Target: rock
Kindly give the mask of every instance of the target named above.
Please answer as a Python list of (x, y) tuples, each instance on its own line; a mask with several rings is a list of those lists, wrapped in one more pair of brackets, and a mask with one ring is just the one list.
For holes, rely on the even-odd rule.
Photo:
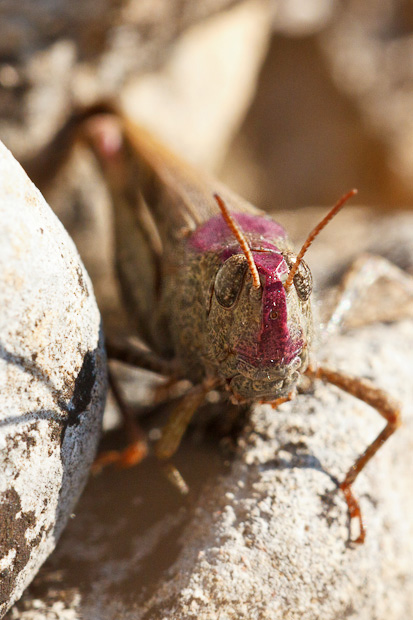
[(105, 364), (99, 313), (94, 297), (92, 286), (71, 240), (38, 191), (5, 147), (0, 143), (0, 402), (0, 618), (19, 597), (54, 547), (86, 482), (89, 467), (95, 455), (106, 393)]

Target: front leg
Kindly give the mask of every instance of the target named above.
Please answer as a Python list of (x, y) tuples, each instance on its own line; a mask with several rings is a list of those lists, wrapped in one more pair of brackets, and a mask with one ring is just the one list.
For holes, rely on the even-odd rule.
[(217, 380), (215, 379), (207, 378), (200, 384), (193, 386), (180, 400), (170, 415), (168, 422), (162, 430), (162, 434), (155, 447), (155, 454), (158, 459), (163, 462), (163, 468), (167, 476), (174, 486), (176, 486), (182, 494), (187, 494), (189, 490), (184, 480), (178, 470), (168, 461), (175, 453), (179, 447), (183, 436), (193, 416), (197, 410), (203, 403), (208, 392), (215, 387)]
[[(162, 463), (162, 467), (168, 478), (172, 483), (183, 494), (188, 494), (188, 488), (183, 478), (175, 466), (168, 462), (178, 449), (183, 436), (193, 416), (205, 399), (206, 394), (218, 383), (216, 379), (207, 378), (201, 383), (192, 387), (181, 397), (171, 413), (167, 423), (161, 432), (161, 436), (155, 447), (155, 455)], [(147, 454), (148, 450), (146, 441), (140, 430), (121, 394), (112, 373), (110, 373), (110, 382), (112, 390), (121, 412), (131, 440), (123, 451), (112, 451), (101, 454), (96, 461), (94, 467), (95, 472), (99, 472), (106, 464), (115, 464), (121, 467), (130, 467), (140, 462)], [(179, 377), (177, 364), (173, 361), (163, 359), (144, 346), (137, 343), (131, 343), (126, 340), (120, 341), (108, 341), (107, 347), (108, 357), (135, 367), (147, 370), (170, 377), (172, 383), (176, 382)]]
[(358, 500), (353, 495), (351, 486), (359, 474), (380, 448), (401, 424), (400, 405), (397, 400), (393, 399), (385, 392), (366, 379), (354, 377), (337, 371), (325, 366), (320, 366), (316, 369), (308, 369), (305, 374), (313, 379), (320, 379), (333, 384), (376, 409), (380, 415), (384, 417), (387, 422), (386, 426), (376, 438), (357, 459), (347, 473), (340, 487), (344, 494), (348, 507), (351, 519), (358, 518), (360, 529), (359, 537), (353, 542), (363, 543), (365, 538), (365, 530)]

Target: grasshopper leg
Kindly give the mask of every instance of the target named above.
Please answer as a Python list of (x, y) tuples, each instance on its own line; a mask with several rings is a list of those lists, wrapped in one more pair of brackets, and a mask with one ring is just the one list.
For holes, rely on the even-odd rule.
[[(282, 397), (278, 398), (275, 400), (267, 403), (271, 405), (273, 409), (277, 409), (281, 404), (288, 402), (294, 399), (296, 395), (295, 391), (293, 389), (286, 397)], [(262, 403), (266, 403), (268, 401), (262, 401)]]
[(166, 376), (174, 375), (176, 371), (176, 367), (173, 361), (169, 360), (165, 360), (139, 342), (135, 341), (132, 343), (125, 339), (120, 340), (116, 339), (106, 341), (106, 348), (109, 359), (120, 361), (132, 366), (143, 369)]
[(109, 384), (122, 416), (125, 428), (130, 439), (128, 444), (124, 450), (112, 450), (101, 453), (96, 459), (92, 466), (92, 473), (98, 473), (107, 465), (114, 464), (118, 467), (123, 468), (131, 467), (141, 462), (148, 455), (148, 446), (145, 435), (135, 418), (132, 411), (125, 401), (121, 393), (116, 379), (109, 369)]
[(186, 393), (175, 407), (170, 415), (168, 422), (162, 430), (162, 434), (155, 447), (155, 455), (162, 463), (163, 468), (168, 478), (172, 483), (183, 494), (188, 494), (188, 488), (183, 478), (175, 466), (168, 461), (175, 453), (178, 449), (183, 436), (194, 414), (203, 402), (207, 393), (213, 388), (216, 382), (215, 380), (207, 379), (205, 381), (193, 387)]
[(352, 542), (363, 543), (365, 538), (365, 530), (359, 504), (352, 492), (352, 485), (359, 474), (380, 448), (401, 424), (400, 407), (398, 401), (392, 398), (385, 392), (366, 379), (354, 377), (334, 370), (325, 366), (320, 366), (316, 369), (308, 369), (307, 374), (311, 376), (333, 384), (377, 410), (380, 415), (388, 422), (376, 438), (356, 460), (347, 473), (340, 487), (345, 497), (349, 511), (350, 519), (356, 518), (359, 522), (360, 532), (358, 538)]

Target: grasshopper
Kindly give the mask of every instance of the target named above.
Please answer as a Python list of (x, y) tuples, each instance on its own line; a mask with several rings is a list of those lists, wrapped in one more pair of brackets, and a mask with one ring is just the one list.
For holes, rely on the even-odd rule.
[[(138, 348), (124, 342), (107, 342), (108, 356), (160, 373), (174, 380), (189, 379), (192, 385), (173, 410), (155, 449), (156, 456), (165, 463), (173, 456), (192, 417), (210, 390), (216, 389), (226, 394), (233, 403), (270, 402), (274, 408), (294, 397), (304, 377), (331, 383), (375, 408), (386, 421), (384, 429), (357, 459), (339, 485), (348, 505), (350, 520), (358, 519), (359, 535), (353, 542), (362, 543), (365, 538), (365, 529), (359, 504), (352, 492), (352, 485), (361, 471), (400, 424), (400, 407), (397, 401), (366, 379), (352, 377), (313, 360), (312, 275), (303, 257), (312, 240), (356, 191), (344, 195), (310, 234), (299, 252), (295, 253), (282, 226), (211, 177), (201, 173), (172, 153), (144, 130), (123, 117), (108, 105), (98, 105), (75, 116), (59, 134), (48, 150), (60, 154), (46, 167), (49, 175), (59, 165), (69, 142), (79, 138), (89, 145), (101, 166), (113, 201), (117, 243), (116, 260), (124, 301), (139, 336), (146, 345)], [(341, 327), (353, 299), (363, 288), (368, 274), (369, 283), (383, 276), (396, 279), (413, 292), (410, 277), (383, 259), (366, 257), (348, 275), (338, 303), (326, 327), (328, 333)], [(97, 462), (101, 464), (114, 461), (131, 466), (146, 455), (146, 444), (137, 434), (133, 443), (121, 453), (105, 455)], [(172, 465), (167, 465), (169, 473), (184, 493), (186, 485)], [(115, 394), (122, 403), (120, 392), (112, 379)]]

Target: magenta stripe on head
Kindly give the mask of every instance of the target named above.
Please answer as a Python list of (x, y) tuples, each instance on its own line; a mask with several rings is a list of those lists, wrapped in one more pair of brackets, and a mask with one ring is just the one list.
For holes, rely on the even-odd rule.
[(286, 299), (286, 294), (280, 277), (289, 271), (282, 254), (253, 252), (254, 260), (260, 274), (266, 279), (263, 287), (262, 310), (262, 318), (260, 331), (251, 342), (244, 341), (237, 344), (236, 351), (246, 361), (252, 365), (259, 367), (290, 363), (297, 355), (303, 346), (303, 342), (301, 338), (292, 339), (288, 326)]

